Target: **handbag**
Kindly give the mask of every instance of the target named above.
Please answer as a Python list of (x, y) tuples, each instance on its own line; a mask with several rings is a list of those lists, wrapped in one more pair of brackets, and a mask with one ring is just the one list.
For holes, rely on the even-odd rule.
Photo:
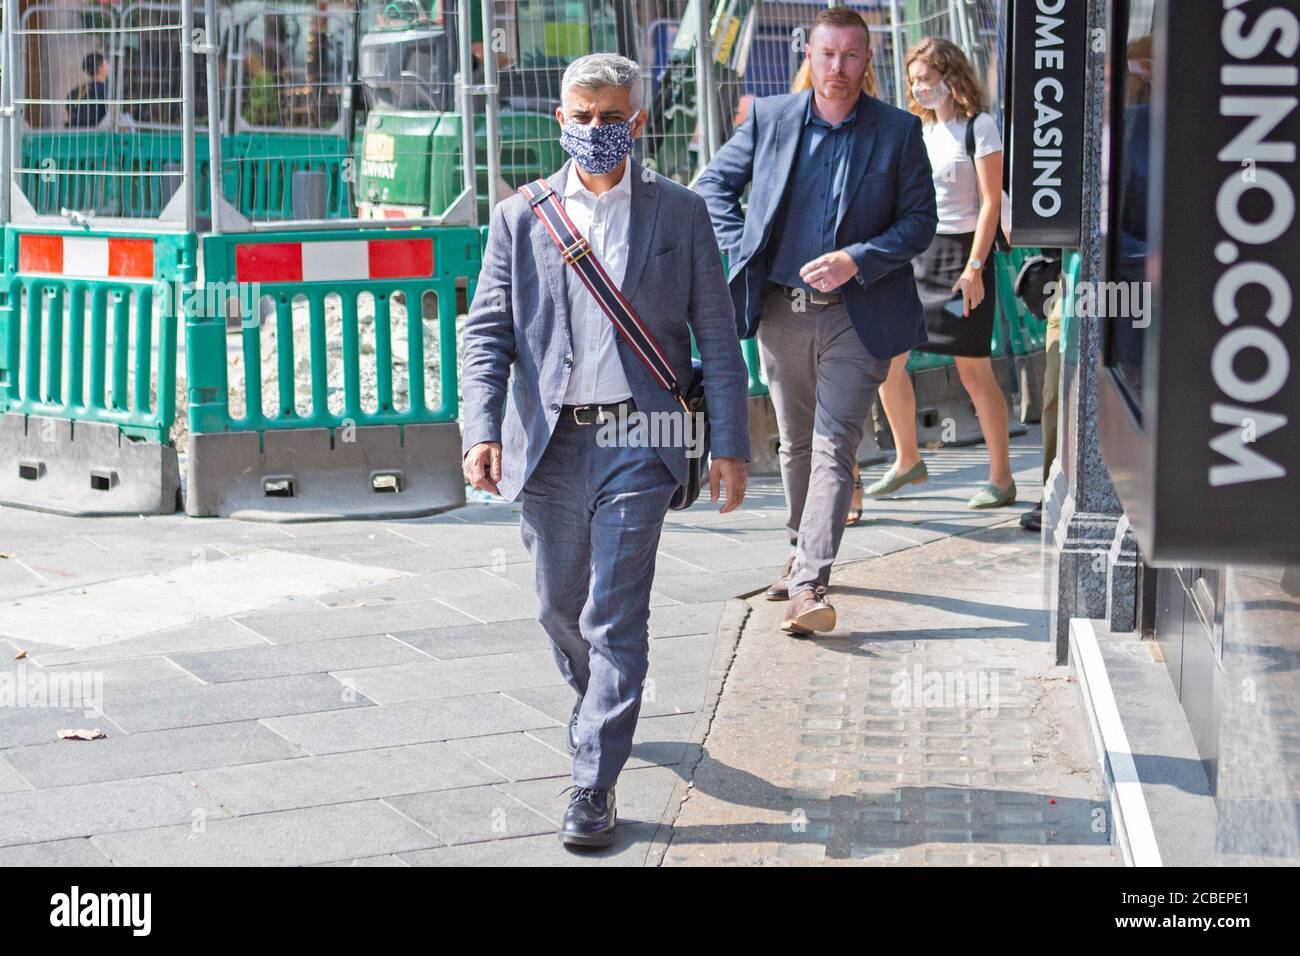
[[(993, 247), (996, 252), (1008, 252), (1012, 247), (1009, 237), (1010, 233), (1010, 198), (1004, 189), (1002, 196), (998, 229), (995, 235)], [(974, 127), (977, 116), (972, 118), (967, 122), (965, 137), (965, 148), (973, 166), (975, 165), (976, 140)], [(976, 187), (978, 195), (979, 189), (978, 168), (976, 166)]]
[(621, 337), (647, 368), (654, 379), (677, 400), (696, 427), (682, 429), (687, 442), (687, 479), (675, 492), (668, 507), (673, 510), (683, 510), (695, 503), (707, 478), (709, 450), (709, 424), (703, 384), (703, 369), (698, 360), (693, 360), (692, 380), (683, 392), (671, 364), (647, 327), (595, 257), (590, 255), (591, 247), (569, 218), (556, 192), (547, 180), (539, 179), (518, 188), (557, 246), (565, 263), (573, 268)]
[(1048, 290), (1048, 286), (1057, 283), (1059, 287), (1061, 277), (1062, 255), (1049, 252), (1031, 256), (1024, 261), (1015, 279), (1014, 293), (1038, 319), (1046, 321), (1050, 302), (1053, 297)]

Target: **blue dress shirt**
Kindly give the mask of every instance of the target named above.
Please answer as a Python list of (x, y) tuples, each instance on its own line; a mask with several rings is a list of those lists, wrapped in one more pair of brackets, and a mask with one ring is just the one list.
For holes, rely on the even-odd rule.
[(832, 125), (816, 113), (813, 107), (815, 96), (809, 97), (797, 155), (783, 204), (773, 224), (769, 278), (777, 283), (809, 292), (817, 291), (802, 280), (798, 271), (808, 262), (836, 248), (835, 237), (839, 202), (851, 159), (852, 132), (864, 94), (860, 94), (854, 110), (838, 124)]

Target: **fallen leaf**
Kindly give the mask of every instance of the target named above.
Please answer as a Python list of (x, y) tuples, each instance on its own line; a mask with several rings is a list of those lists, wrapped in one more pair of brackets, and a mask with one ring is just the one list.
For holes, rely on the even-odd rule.
[(58, 739), (80, 740), (90, 740), (107, 738), (106, 736), (100, 729), (96, 728), (91, 730), (83, 729), (65, 729), (57, 731), (57, 735)]
[(27, 657), (27, 652), (24, 650), (19, 650), (13, 659), (18, 660), (23, 659)]

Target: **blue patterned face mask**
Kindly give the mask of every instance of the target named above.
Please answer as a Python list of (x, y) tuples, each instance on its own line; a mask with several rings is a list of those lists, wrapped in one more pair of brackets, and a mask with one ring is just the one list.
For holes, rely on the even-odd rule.
[(602, 124), (597, 126), (581, 124), (571, 120), (563, 123), (560, 141), (562, 147), (585, 172), (598, 175), (610, 172), (628, 155), (632, 147), (632, 119), (622, 123)]

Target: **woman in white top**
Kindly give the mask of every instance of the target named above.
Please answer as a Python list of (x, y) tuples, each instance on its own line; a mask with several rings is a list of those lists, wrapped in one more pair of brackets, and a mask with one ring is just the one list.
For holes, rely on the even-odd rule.
[[(933, 244), (913, 265), (926, 318), (929, 341), (921, 350), (953, 356), (959, 376), (976, 409), (990, 457), (989, 483), (968, 503), (971, 508), (1001, 507), (1015, 502), (1016, 490), (1009, 465), (1008, 406), (992, 368), (990, 350), (997, 309), (992, 254), (999, 223), (1002, 191), (1002, 145), (996, 123), (987, 112), (987, 98), (969, 61), (958, 47), (945, 39), (931, 38), (911, 49), (906, 56), (911, 111), (920, 116), (935, 186), (939, 223)], [(896, 356), (879, 394), (894, 437), (897, 458), (885, 476), (865, 490), (874, 497), (888, 497), (907, 485), (929, 479), (917, 443), (915, 398), (904, 355)], [(974, 156), (967, 150), (970, 123), (974, 124)]]

